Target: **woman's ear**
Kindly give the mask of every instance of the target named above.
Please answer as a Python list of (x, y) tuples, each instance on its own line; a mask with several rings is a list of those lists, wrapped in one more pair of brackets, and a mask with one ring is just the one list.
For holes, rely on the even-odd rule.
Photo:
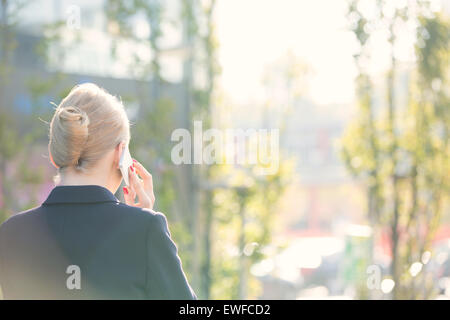
[(116, 166), (117, 169), (119, 169), (119, 164), (121, 156), (124, 151), (126, 146), (125, 147), (125, 142), (122, 141), (116, 146), (114, 154), (114, 162)]

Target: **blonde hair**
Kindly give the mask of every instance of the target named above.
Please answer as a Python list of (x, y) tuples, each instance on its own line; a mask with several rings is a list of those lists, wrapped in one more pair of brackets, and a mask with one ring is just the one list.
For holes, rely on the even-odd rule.
[(130, 137), (129, 122), (122, 103), (115, 97), (93, 83), (85, 83), (74, 87), (58, 106), (50, 123), (49, 138), (49, 153), (54, 164), (60, 169), (71, 167), (79, 171), (84, 171), (90, 168), (108, 151), (115, 148), (122, 141), (128, 144)]

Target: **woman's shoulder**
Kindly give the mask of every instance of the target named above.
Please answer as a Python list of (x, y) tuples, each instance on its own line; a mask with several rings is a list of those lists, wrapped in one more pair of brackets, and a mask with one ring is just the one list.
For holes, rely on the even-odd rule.
[(134, 218), (139, 219), (143, 221), (148, 223), (152, 223), (165, 226), (167, 225), (167, 220), (165, 215), (161, 212), (156, 211), (148, 208), (143, 208), (132, 206), (119, 202), (116, 206), (120, 212)]
[(25, 219), (31, 218), (35, 215), (34, 214), (39, 212), (42, 207), (41, 206), (37, 206), (32, 208), (31, 208), (14, 214), (8, 217), (2, 224), (11, 223)]
[[(120, 202), (118, 202), (104, 207), (100, 211), (105, 211), (105, 214), (110, 215), (113, 211), (116, 216), (122, 216), (118, 219), (121, 219), (140, 224), (144, 224), (148, 226), (148, 224), (162, 226), (167, 226), (167, 219), (163, 213), (146, 208), (130, 206)], [(0, 231), (3, 229), (15, 229), (20, 226), (33, 224), (33, 220), (42, 220), (43, 216), (41, 211), (46, 211), (49, 209), (38, 206), (12, 215), (0, 224)], [(96, 210), (98, 210), (98, 206)]]
[(36, 213), (40, 212), (41, 206), (38, 206), (15, 214), (14, 214), (10, 216), (1, 223), (0, 224), (0, 233), (5, 229), (14, 230), (18, 227), (23, 224), (24, 221), (30, 221), (30, 219), (32, 219), (37, 216)]

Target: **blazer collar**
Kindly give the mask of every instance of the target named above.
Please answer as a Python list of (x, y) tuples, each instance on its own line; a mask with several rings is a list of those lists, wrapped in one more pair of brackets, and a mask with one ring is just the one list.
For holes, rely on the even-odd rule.
[(115, 202), (119, 202), (119, 200), (107, 189), (101, 186), (95, 185), (85, 185), (77, 186), (71, 185), (73, 186), (57, 186), (53, 189), (44, 203), (44, 205), (70, 203), (74, 204), (81, 203), (92, 203)]

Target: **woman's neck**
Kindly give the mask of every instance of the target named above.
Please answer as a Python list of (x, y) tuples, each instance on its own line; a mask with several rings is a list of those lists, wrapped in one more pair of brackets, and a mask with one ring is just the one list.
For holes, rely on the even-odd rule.
[(106, 187), (106, 183), (97, 177), (93, 177), (85, 175), (79, 174), (61, 174), (61, 179), (59, 185), (98, 185)]
[(76, 173), (69, 169), (70, 170), (62, 173), (61, 174), (59, 185), (65, 186), (74, 185), (98, 185), (108, 189), (113, 193), (115, 193), (117, 188), (113, 187), (110, 175), (108, 175), (98, 171), (94, 174)]

